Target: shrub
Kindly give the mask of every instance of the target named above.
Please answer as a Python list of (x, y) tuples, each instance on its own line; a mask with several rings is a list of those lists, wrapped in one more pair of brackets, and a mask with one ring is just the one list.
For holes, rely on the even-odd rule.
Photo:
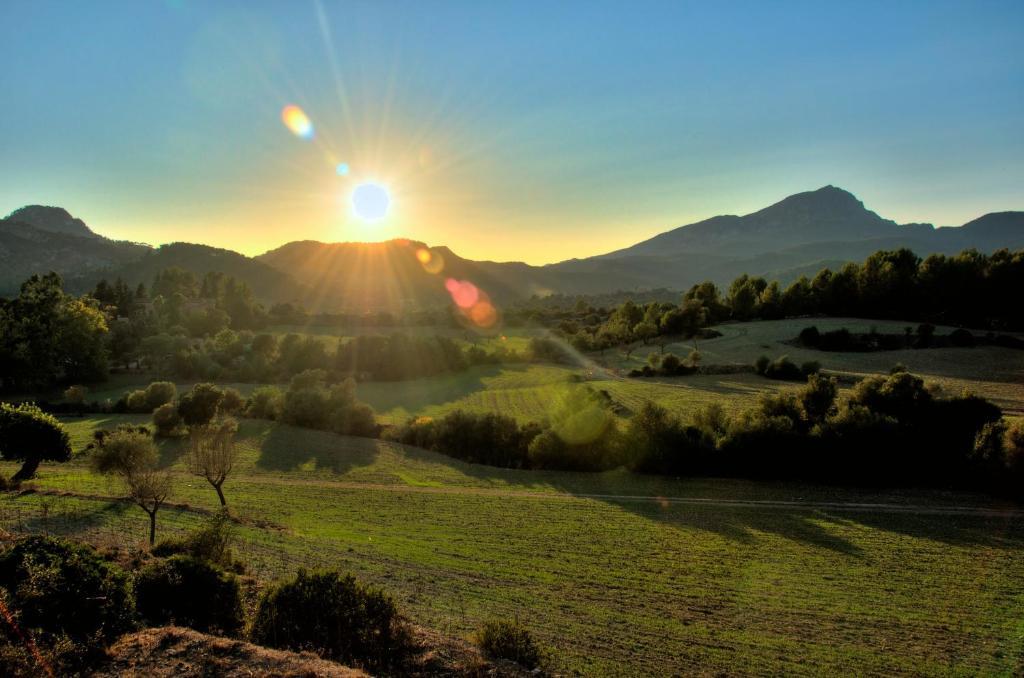
[(200, 631), (227, 635), (236, 635), (243, 626), (243, 614), (239, 584), (236, 577), (203, 560), (183, 555), (178, 555), (146, 565), (139, 574), (135, 584), (135, 593), (139, 614), (151, 625), (180, 624)]
[(177, 396), (177, 390), (175, 384), (169, 381), (159, 381), (150, 383), (145, 390), (144, 395), (146, 409), (151, 411), (165, 404), (173, 403)]
[(148, 407), (145, 390), (140, 389), (129, 392), (126, 397), (125, 404), (128, 411), (135, 413), (142, 413), (149, 412), (153, 409)]
[(244, 564), (234, 559), (230, 546), (234, 539), (234, 525), (227, 510), (220, 510), (209, 517), (203, 525), (182, 536), (162, 540), (151, 550), (154, 555), (164, 557), (175, 555), (185, 555), (214, 564), (239, 573), (244, 572)]
[(668, 353), (661, 359), (660, 368), (666, 375), (673, 375), (678, 371), (682, 363), (678, 357), (672, 353)]
[(820, 340), (820, 332), (816, 326), (810, 326), (805, 328), (799, 333), (798, 338), (800, 343), (806, 346), (812, 347), (816, 347)]
[(949, 338), (951, 345), (958, 347), (972, 347), (976, 345), (976, 340), (973, 334), (969, 331), (963, 328), (959, 328), (950, 333)]
[(713, 450), (713, 440), (696, 426), (684, 426), (678, 419), (660, 406), (647, 402), (632, 418), (624, 435), (624, 441), (633, 469), (641, 472), (677, 475), (702, 471), (706, 463), (706, 458)]
[(187, 426), (206, 425), (217, 415), (224, 393), (219, 387), (210, 383), (199, 383), (194, 386), (192, 390), (181, 398), (178, 407), (178, 412)]
[(255, 389), (248, 400), (244, 413), (246, 417), (275, 420), (280, 417), (283, 401), (283, 395), (279, 388), (271, 386), (264, 386)]
[(272, 647), (314, 652), (324, 657), (341, 663), (360, 667), (375, 673), (399, 673), (414, 650), (412, 641), (391, 597), (379, 590), (366, 587), (351, 576), (332, 571), (309, 573), (301, 569), (294, 580), (271, 586), (261, 596), (252, 624), (251, 635), (253, 642)]
[(791, 381), (803, 381), (806, 377), (797, 366), (786, 356), (781, 356), (766, 366), (763, 375), (771, 379)]
[(805, 378), (819, 373), (821, 369), (821, 364), (817, 361), (807, 361), (802, 364), (800, 368), (801, 375), (805, 377)]
[(51, 643), (64, 636), (76, 643), (86, 643), (96, 652), (102, 652), (102, 644), (133, 628), (135, 607), (126, 576), (117, 566), (106, 562), (91, 547), (49, 537), (31, 536), (20, 540), (0, 556), (0, 586), (6, 594), (8, 605), (17, 612), (22, 628), (44, 643)]
[(756, 373), (763, 376), (766, 375), (768, 369), (771, 363), (770, 357), (762, 355), (758, 357), (754, 364), (755, 369)]
[(223, 388), (223, 397), (219, 407), (219, 411), (224, 414), (231, 415), (239, 413), (245, 406), (246, 402), (237, 389), (230, 387)]
[(545, 661), (544, 654), (533, 639), (531, 633), (516, 619), (511, 620), (493, 620), (485, 622), (475, 634), (474, 639), (484, 654), (493, 660), (504, 660), (513, 662), (527, 669), (541, 668)]
[(174, 404), (170, 403), (166, 403), (156, 408), (153, 412), (153, 419), (156, 435), (160, 437), (170, 437), (178, 435), (182, 432), (182, 420)]
[(64, 397), (67, 402), (80, 406), (84, 404), (87, 393), (87, 387), (80, 385), (74, 385), (67, 387), (64, 392)]

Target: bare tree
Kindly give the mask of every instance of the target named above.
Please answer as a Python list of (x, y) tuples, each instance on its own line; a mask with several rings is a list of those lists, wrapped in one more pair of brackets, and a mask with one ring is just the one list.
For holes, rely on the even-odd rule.
[(150, 468), (134, 469), (124, 477), (128, 489), (129, 497), (147, 513), (150, 520), (149, 542), (152, 547), (155, 542), (157, 512), (171, 493), (171, 478), (169, 472)]
[(190, 430), (188, 461), (191, 472), (196, 475), (205, 478), (215, 490), (222, 506), (226, 506), (226, 500), (222, 488), (225, 481), (231, 472), (237, 456), (237, 452), (234, 443), (234, 436), (237, 430), (237, 422), (232, 419), (225, 419), (218, 424), (206, 426), (195, 426)]

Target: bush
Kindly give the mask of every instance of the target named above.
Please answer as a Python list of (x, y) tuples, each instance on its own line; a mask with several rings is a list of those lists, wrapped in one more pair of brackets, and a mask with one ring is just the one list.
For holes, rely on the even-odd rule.
[(230, 546), (234, 538), (234, 526), (227, 511), (223, 509), (208, 518), (205, 524), (183, 536), (161, 540), (152, 550), (153, 555), (164, 557), (175, 555), (185, 555), (214, 564), (239, 573), (244, 572), (244, 564), (234, 560)]
[(762, 374), (771, 379), (790, 381), (802, 381), (806, 378), (797, 365), (786, 356), (781, 356), (769, 364)]
[(439, 420), (423, 417), (410, 419), (402, 426), (388, 433), (390, 438), (399, 442), (432, 450), (464, 461), (508, 468), (523, 468), (528, 466), (527, 451), (530, 443), (541, 430), (536, 424), (519, 425), (514, 418), (492, 413), (479, 414), (457, 410)]
[(148, 405), (145, 390), (135, 390), (127, 394), (125, 401), (126, 408), (129, 412), (138, 413), (144, 413), (153, 411)]
[(400, 673), (415, 648), (391, 597), (379, 590), (366, 587), (349, 575), (343, 575), (335, 571), (308, 573), (301, 569), (294, 580), (271, 586), (261, 596), (252, 624), (251, 639), (257, 644), (300, 651), (312, 651), (328, 659), (377, 673)]
[(208, 562), (189, 556), (178, 555), (146, 565), (139, 574), (134, 587), (139, 614), (152, 625), (178, 624), (204, 632), (228, 635), (236, 635), (243, 626), (243, 614), (239, 584), (236, 577), (221, 570)]
[(959, 328), (950, 333), (949, 338), (951, 345), (958, 347), (972, 347), (976, 345), (976, 340), (973, 334), (969, 331), (963, 328)]
[(178, 412), (185, 424), (189, 427), (208, 424), (218, 413), (224, 394), (223, 390), (211, 383), (200, 383), (193, 386), (192, 390), (181, 397), (178, 407)]
[(624, 441), (633, 469), (640, 472), (679, 475), (703, 471), (706, 464), (706, 458), (713, 450), (714, 444), (712, 439), (695, 426), (684, 426), (678, 419), (660, 406), (647, 402), (632, 418), (624, 435)]
[(174, 404), (170, 403), (166, 403), (156, 408), (153, 412), (153, 420), (155, 428), (155, 434), (160, 437), (171, 437), (181, 434), (182, 430), (182, 420)]
[(177, 396), (177, 390), (174, 383), (167, 381), (160, 381), (150, 383), (145, 390), (144, 395), (146, 409), (151, 411), (161, 406), (169, 403), (173, 403)]
[(69, 403), (81, 406), (85, 403), (85, 399), (88, 391), (86, 387), (81, 385), (71, 385), (64, 390), (64, 399)]
[(531, 633), (516, 619), (511, 620), (492, 620), (484, 623), (473, 638), (484, 654), (493, 660), (504, 660), (513, 662), (527, 669), (541, 668), (545, 661), (544, 654), (533, 639)]
[(821, 369), (821, 364), (817, 361), (807, 361), (802, 364), (800, 368), (801, 375), (805, 378), (819, 373)]
[(762, 355), (758, 357), (754, 364), (755, 369), (756, 373), (763, 376), (766, 375), (768, 369), (771, 363), (770, 357)]
[(280, 418), (283, 401), (283, 395), (279, 388), (271, 386), (262, 386), (254, 390), (247, 402), (244, 413), (246, 417), (274, 420)]
[(102, 653), (102, 645), (134, 627), (135, 604), (128, 586), (128, 578), (118, 567), (103, 560), (91, 547), (49, 537), (31, 536), (20, 540), (0, 556), (0, 586), (6, 595), (7, 603), (18, 616), (20, 626), (39, 642), (51, 644), (65, 637), (75, 643), (85, 643), (95, 654)]
[(219, 408), (220, 413), (228, 415), (233, 415), (242, 411), (246, 404), (245, 400), (237, 389), (230, 387), (223, 388), (223, 396)]
[(798, 338), (800, 343), (806, 346), (813, 347), (817, 347), (821, 336), (817, 326), (810, 326), (805, 328), (799, 333)]

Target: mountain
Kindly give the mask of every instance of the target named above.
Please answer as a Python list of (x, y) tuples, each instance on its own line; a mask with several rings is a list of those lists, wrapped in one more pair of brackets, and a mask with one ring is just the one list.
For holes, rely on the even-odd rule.
[(117, 267), (95, 273), (90, 279), (90, 289), (101, 276), (111, 280), (120, 277), (133, 287), (139, 283), (150, 284), (158, 272), (171, 267), (177, 267), (193, 272), (199, 280), (208, 272), (220, 272), (245, 282), (256, 298), (268, 303), (303, 300), (307, 291), (290, 275), (253, 258), (248, 257), (235, 251), (197, 244), (177, 242), (163, 245), (145, 252), (140, 256)]
[(31, 206), (17, 210), (6, 218), (0, 220), (0, 295), (14, 295), (22, 282), (33, 274), (56, 271), (64, 277), (70, 289), (77, 289), (96, 272), (117, 267), (140, 257), (150, 250), (148, 246), (108, 239), (93, 232), (80, 219), (76, 219), (61, 208)]
[(86, 237), (103, 237), (96, 234), (80, 219), (75, 218), (63, 208), (37, 205), (31, 205), (17, 209), (8, 216), (5, 220), (26, 224), (36, 229), (56, 233)]
[(445, 286), (446, 279), (470, 280), (494, 300), (507, 303), (523, 295), (529, 284), (518, 276), (502, 277), (503, 265), (489, 267), (486, 262), (475, 262), (461, 258), (446, 247), (428, 247), (425, 243), (403, 239), (397, 239), (380, 243), (325, 243), (314, 241), (292, 242), (258, 256), (257, 261), (294, 276), (306, 289), (304, 304), (309, 310), (361, 312), (380, 310), (399, 311), (443, 305), (451, 301)]
[(446, 248), (403, 239), (379, 243), (326, 243), (297, 240), (253, 258), (229, 250), (179, 242), (157, 248), (105, 239), (61, 208), (34, 206), (18, 209), (0, 223), (0, 295), (16, 292), (18, 284), (33, 273), (55, 270), (63, 274), (71, 291), (87, 291), (102, 277), (148, 283), (162, 269), (176, 265), (200, 275), (217, 270), (245, 281), (263, 302), (298, 301), (313, 311), (398, 311), (449, 304), (445, 283), (448, 278), (471, 281), (499, 304), (546, 293), (599, 294), (668, 288), (680, 290), (707, 279), (724, 286), (740, 274), (760, 275), (786, 284), (800, 275), (811, 275), (824, 266), (836, 268), (849, 261), (860, 261), (877, 250), (909, 247), (920, 256), (936, 253), (952, 254), (972, 247), (987, 253), (1000, 248), (1024, 249), (1024, 212), (992, 212), (958, 227), (937, 228), (930, 224), (898, 224), (867, 209), (853, 194), (833, 186), (796, 194), (750, 214), (718, 216), (662, 233), (632, 246), (601, 255), (537, 267), (519, 262), (471, 261)]
[(915, 223), (900, 225), (869, 210), (853, 194), (831, 185), (816, 190), (792, 195), (766, 208), (744, 216), (726, 215), (679, 227), (623, 249), (585, 259), (574, 259), (545, 267), (553, 284), (563, 293), (586, 293), (606, 290), (611, 280), (625, 288), (643, 289), (667, 286), (681, 289), (706, 279), (725, 285), (742, 273), (765, 276), (785, 283), (826, 266), (835, 267), (849, 261), (860, 261), (876, 250), (909, 247), (922, 257), (934, 253), (952, 254), (972, 247), (982, 251), (1024, 247), (1024, 212), (1004, 212), (988, 214), (957, 228), (937, 228), (930, 224)]

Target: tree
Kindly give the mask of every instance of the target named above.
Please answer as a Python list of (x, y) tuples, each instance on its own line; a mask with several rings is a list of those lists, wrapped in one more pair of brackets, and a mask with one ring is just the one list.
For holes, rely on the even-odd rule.
[(217, 414), (224, 395), (223, 390), (211, 383), (200, 383), (195, 385), (190, 392), (182, 396), (179, 402), (178, 411), (184, 423), (190, 427), (206, 425), (212, 421)]
[(157, 512), (171, 494), (171, 477), (168, 471), (156, 469), (157, 451), (151, 437), (142, 431), (120, 428), (103, 437), (93, 452), (92, 463), (94, 470), (105, 475), (111, 475), (121, 478), (129, 498), (146, 512), (150, 520), (149, 541), (151, 547), (155, 542)]
[(68, 433), (57, 419), (31, 404), (22, 404), (17, 406), (0, 402), (0, 458), (24, 463), (12, 478), (13, 482), (32, 479), (41, 461), (65, 462), (71, 458), (71, 449)]
[(149, 543), (151, 547), (155, 544), (157, 513), (159, 509), (171, 494), (171, 477), (167, 471), (162, 471), (152, 468), (137, 470), (125, 477), (129, 497), (148, 514), (150, 522)]
[(191, 472), (195, 475), (205, 478), (215, 490), (222, 506), (227, 506), (222, 487), (233, 468), (237, 455), (234, 443), (234, 436), (237, 430), (237, 422), (233, 419), (225, 419), (216, 426), (193, 427), (189, 439), (188, 461)]

